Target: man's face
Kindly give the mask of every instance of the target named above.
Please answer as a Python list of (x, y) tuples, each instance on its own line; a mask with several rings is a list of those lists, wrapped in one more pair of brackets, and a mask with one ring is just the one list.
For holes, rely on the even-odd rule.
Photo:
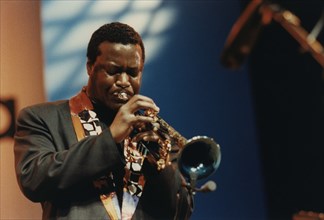
[(143, 68), (142, 53), (141, 47), (138, 45), (129, 44), (125, 45), (119, 43), (103, 42), (98, 46), (101, 53), (96, 59), (94, 64), (87, 63), (87, 69), (89, 77), (88, 88), (88, 95), (92, 98), (94, 98), (99, 101), (111, 110), (116, 111), (131, 98), (134, 94), (138, 94), (140, 89)]

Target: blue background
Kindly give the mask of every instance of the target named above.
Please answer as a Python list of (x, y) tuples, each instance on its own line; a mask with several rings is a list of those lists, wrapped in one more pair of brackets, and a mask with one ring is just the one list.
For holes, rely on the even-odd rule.
[[(257, 143), (249, 77), (244, 66), (239, 70), (234, 72), (226, 69), (220, 64), (220, 55), (229, 31), (240, 13), (241, 7), (240, 2), (235, 0), (228, 1), (220, 0), (218, 1), (165, 1), (158, 7), (176, 9), (177, 15), (172, 26), (166, 30), (163, 34), (168, 37), (168, 42), (160, 51), (157, 58), (146, 64), (143, 77), (142, 93), (153, 98), (161, 110), (160, 115), (185, 137), (190, 138), (196, 135), (206, 135), (215, 139), (221, 145), (222, 159), (219, 168), (210, 178), (200, 181), (198, 186), (211, 179), (217, 183), (217, 190), (206, 194), (198, 193), (195, 197), (195, 208), (192, 219), (248, 219), (265, 219), (266, 213), (259, 158), (259, 148)], [(60, 89), (54, 90), (48, 89), (48, 100), (54, 100), (67, 98), (78, 92), (82, 85), (86, 84), (85, 80), (79, 85), (71, 86), (70, 81), (82, 74), (86, 77), (85, 66), (85, 52), (87, 44), (71, 55), (80, 57), (80, 64), (72, 71), (76, 72), (69, 78), (60, 84)], [(43, 28), (56, 24), (60, 24), (63, 30), (70, 30), (86, 14), (86, 10), (91, 7), (90, 1), (80, 14), (73, 19), (64, 21), (59, 20), (50, 22), (44, 19)], [(46, 64), (50, 65), (62, 57), (56, 57), (51, 54), (60, 38), (53, 43), (45, 45)], [(51, 2), (43, 1), (43, 7), (53, 7)], [(107, 21), (118, 20), (119, 14)], [(64, 31), (62, 31), (59, 37), (64, 38)], [(145, 40), (146, 35), (142, 33)], [(123, 13), (127, 13), (126, 9)]]
[[(287, 105), (291, 100), (279, 100), (282, 91), (293, 91), (289, 83), (293, 78), (289, 74), (284, 85), (281, 80), (283, 75), (290, 71), (290, 66), (295, 65), (298, 45), (289, 35), (277, 35), (278, 25), (264, 32), (255, 54), (237, 70), (230, 70), (221, 65), (220, 58), (227, 37), (234, 23), (239, 16), (244, 5), (238, 0), (208, 0), (168, 1), (164, 0), (150, 12), (152, 20), (159, 10), (173, 10), (175, 14), (173, 21), (157, 38), (162, 36), (168, 40), (161, 46), (157, 55), (146, 63), (141, 93), (153, 98), (161, 110), (160, 115), (185, 137), (190, 138), (196, 135), (206, 135), (215, 139), (221, 146), (222, 158), (219, 168), (212, 176), (197, 184), (201, 185), (210, 178), (217, 183), (217, 190), (207, 194), (199, 193), (195, 196), (195, 208), (192, 219), (197, 220), (219, 219), (226, 220), (238, 219), (243, 220), (268, 219), (270, 204), (285, 202), (283, 206), (270, 209), (274, 216), (283, 216), (280, 210), (287, 210), (289, 220), (293, 213), (304, 208), (303, 205), (290, 206), (298, 193), (299, 185), (295, 185), (287, 201), (281, 199), (292, 182), (284, 182), (286, 173), (281, 176), (270, 175), (265, 178), (264, 161), (268, 161), (269, 166), (275, 162), (290, 161), (289, 157), (284, 158), (264, 151), (265, 147), (272, 148), (266, 144), (275, 142), (280, 149), (286, 148), (288, 153), (292, 149), (285, 146), (279, 146), (281, 142), (289, 145), (282, 135), (280, 140), (273, 131), (282, 125), (278, 124), (272, 128), (268, 126), (271, 121), (267, 106), (262, 103), (272, 106), (282, 102)], [(43, 1), (43, 29), (57, 27), (56, 38), (51, 41), (44, 41), (46, 64), (46, 84), (48, 100), (66, 99), (77, 93), (86, 82), (85, 59), (86, 47), (91, 33), (87, 32), (78, 36), (84, 43), (78, 48), (58, 56), (53, 53), (58, 47), (61, 41), (67, 38), (69, 31), (84, 20), (101, 20), (101, 24), (123, 19), (124, 15), (135, 12), (131, 10), (134, 1), (126, 1), (128, 5), (124, 9), (112, 14), (91, 14), (91, 9), (98, 1), (80, 1), (81, 8), (77, 14), (68, 18), (50, 19), (44, 11), (55, 6), (54, 1)], [(70, 58), (77, 64), (68, 70), (68, 74), (62, 75), (63, 65), (51, 72), (47, 68)], [(305, 67), (319, 75), (320, 69), (314, 60), (308, 57), (306, 61), (301, 61)], [(276, 62), (277, 53), (273, 57), (269, 47), (283, 55), (282, 60), (291, 60), (289, 64)], [(305, 10), (304, 17), (313, 14), (318, 19), (319, 11)], [(146, 29), (141, 33), (145, 41), (152, 37)], [(280, 91), (279, 95), (271, 98), (261, 95)], [(287, 186), (275, 191), (271, 191), (279, 185), (281, 180)], [(297, 7), (297, 12), (303, 11), (310, 3)], [(276, 185), (269, 189), (269, 183), (276, 179)], [(274, 90), (279, 87), (275, 82), (281, 82), (282, 90)], [(286, 162), (273, 173), (281, 172)], [(303, 69), (296, 66), (293, 73)], [(109, 6), (114, 1), (103, 1)], [(293, 48), (284, 47), (294, 42)], [(278, 123), (284, 120), (277, 115)], [(308, 94), (304, 99), (309, 99), (313, 94)], [(276, 199), (269, 200), (272, 194)], [(168, 17), (161, 18), (160, 23)], [(62, 80), (55, 83), (53, 79)], [(309, 87), (315, 87), (310, 82)], [(288, 113), (293, 108), (287, 108)], [(292, 129), (287, 125), (286, 130)], [(93, 27), (93, 31), (100, 26)], [(312, 26), (316, 20), (311, 21)], [(319, 81), (319, 77), (313, 80)]]

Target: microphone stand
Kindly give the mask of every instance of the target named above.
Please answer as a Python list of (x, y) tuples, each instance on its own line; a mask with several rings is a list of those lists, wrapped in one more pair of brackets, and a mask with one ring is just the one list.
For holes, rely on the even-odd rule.
[(190, 190), (193, 195), (195, 195), (196, 191), (195, 189), (196, 189), (197, 176), (198, 176), (196, 172), (194, 172), (190, 171), (189, 176), (190, 174), (190, 184), (189, 182), (190, 186)]

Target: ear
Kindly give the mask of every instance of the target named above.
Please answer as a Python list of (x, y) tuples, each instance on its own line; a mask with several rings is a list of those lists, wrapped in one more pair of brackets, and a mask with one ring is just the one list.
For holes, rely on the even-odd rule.
[(89, 76), (92, 75), (93, 69), (93, 64), (88, 60), (86, 65), (87, 71), (87, 72)]

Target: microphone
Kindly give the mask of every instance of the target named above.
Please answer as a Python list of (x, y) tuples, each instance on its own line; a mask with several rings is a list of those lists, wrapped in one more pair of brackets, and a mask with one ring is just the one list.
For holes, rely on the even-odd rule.
[(207, 182), (199, 188), (195, 188), (195, 190), (193, 191), (200, 192), (211, 192), (216, 190), (217, 186), (215, 182), (210, 180), (210, 181)]
[(215, 182), (211, 180), (209, 181), (208, 181), (199, 188), (194, 187), (190, 186), (193, 184), (186, 183), (182, 183), (182, 186), (187, 188), (189, 191), (193, 193), (194, 196), (196, 192), (204, 192), (204, 193), (208, 192), (212, 192), (216, 190), (217, 186)]
[(226, 40), (221, 56), (221, 64), (227, 68), (232, 69), (236, 69), (241, 66), (241, 65), (245, 59), (250, 53), (259, 34), (261, 27), (266, 24), (271, 22), (272, 16), (268, 13), (262, 13), (264, 12), (261, 7), (265, 2), (262, 0), (252, 0), (247, 6), (236, 22), (234, 24)]

